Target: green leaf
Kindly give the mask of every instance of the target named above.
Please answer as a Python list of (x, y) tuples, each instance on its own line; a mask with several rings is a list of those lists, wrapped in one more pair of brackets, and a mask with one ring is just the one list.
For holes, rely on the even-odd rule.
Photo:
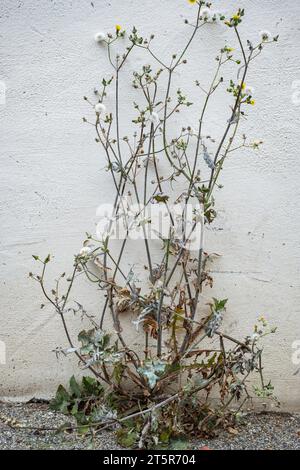
[(228, 301), (228, 299), (219, 300), (215, 298), (213, 298), (214, 304), (214, 308), (216, 311), (221, 310), (223, 310), (225, 307)]
[(78, 398), (81, 396), (81, 391), (80, 387), (75, 378), (74, 375), (73, 375), (70, 380), (70, 390), (72, 394), (73, 395)]
[(71, 410), (71, 414), (75, 416), (78, 412), (78, 403), (79, 405), (78, 401), (75, 401)]
[(84, 394), (97, 396), (102, 395), (102, 394), (104, 390), (101, 384), (97, 380), (92, 377), (88, 376), (84, 376), (82, 379), (82, 389), (84, 393)]
[(79, 411), (78, 413), (74, 415), (78, 424), (87, 425), (89, 422), (89, 417), (87, 416), (86, 415), (84, 411)]
[(138, 368), (138, 372), (142, 375), (147, 378), (150, 388), (154, 388), (159, 378), (159, 376), (163, 374), (166, 368), (166, 363), (163, 362), (159, 360), (154, 361), (148, 360), (147, 362), (146, 360), (143, 366)]
[(90, 342), (90, 336), (89, 331), (83, 330), (78, 335), (78, 341), (81, 342), (83, 347), (89, 344)]
[(160, 435), (159, 439), (161, 443), (165, 444), (169, 443), (170, 437), (172, 431), (170, 430), (167, 430), (163, 431)]
[(117, 441), (121, 446), (126, 448), (130, 448), (134, 447), (137, 441), (138, 437), (138, 433), (133, 429), (132, 428), (129, 432), (127, 428), (122, 428), (117, 431)]
[(152, 198), (155, 200), (160, 203), (161, 202), (165, 203), (166, 202), (168, 201), (169, 197), (170, 196), (164, 195), (158, 195), (160, 194), (156, 195)]
[(123, 374), (123, 373), (126, 368), (122, 363), (117, 363), (114, 367), (113, 372), (113, 376), (117, 383), (119, 384), (122, 378)]
[(45, 264), (47, 264), (50, 260), (50, 254), (47, 254), (49, 255), (45, 258), (44, 263)]
[(77, 431), (78, 431), (79, 434), (83, 435), (87, 433), (88, 433), (89, 429), (90, 429), (89, 426), (82, 426), (80, 427), (79, 427)]
[(50, 402), (50, 409), (54, 410), (55, 411), (59, 411), (65, 414), (69, 413), (68, 412), (68, 407), (70, 403), (70, 396), (66, 390), (62, 385), (59, 385), (58, 389), (57, 390), (55, 398)]
[(175, 439), (171, 440), (169, 447), (170, 449), (175, 450), (188, 450), (189, 448), (189, 444), (187, 440), (183, 438), (179, 439)]

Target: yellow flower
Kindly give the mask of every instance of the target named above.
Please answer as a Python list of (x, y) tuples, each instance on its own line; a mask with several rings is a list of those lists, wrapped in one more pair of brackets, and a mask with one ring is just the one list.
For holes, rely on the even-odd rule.
[(236, 21), (240, 19), (240, 14), (238, 13), (234, 15), (233, 14), (233, 19)]
[(117, 33), (119, 33), (120, 32), (122, 28), (121, 25), (117, 24), (115, 27)]
[(196, 0), (189, 0), (188, 1), (190, 4), (194, 4), (198, 1)]
[(255, 104), (255, 100), (251, 100), (250, 103), (253, 107)]
[(243, 82), (241, 87), (243, 91), (246, 87), (246, 84)]

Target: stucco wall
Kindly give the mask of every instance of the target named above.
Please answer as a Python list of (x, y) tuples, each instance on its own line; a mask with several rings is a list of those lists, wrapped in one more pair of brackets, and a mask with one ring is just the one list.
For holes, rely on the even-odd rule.
[[(6, 364), (0, 364), (0, 395), (11, 400), (51, 396), (59, 382), (64, 382), (76, 369), (76, 361), (69, 358), (57, 361), (52, 351), (57, 346), (66, 346), (66, 341), (58, 319), (50, 308), (40, 309), (42, 298), (38, 287), (28, 277), (28, 272), (36, 270), (31, 254), (55, 254), (55, 263), (50, 263), (49, 278), (72, 267), (72, 257), (80, 248), (85, 232), (94, 230), (96, 208), (102, 202), (111, 202), (113, 187), (107, 172), (101, 170), (104, 166), (104, 158), (94, 141), (93, 130), (82, 123), (81, 117), (91, 112), (83, 100), (83, 94), (91, 96), (101, 77), (110, 71), (105, 54), (93, 40), (94, 32), (111, 30), (117, 22), (129, 30), (133, 24), (146, 34), (153, 32), (156, 36), (156, 50), (165, 58), (182, 46), (187, 32), (182, 20), (192, 15), (192, 7), (184, 0), (119, 0), (35, 1), (2, 0), (0, 7), (1, 80), (6, 86), (6, 104), (0, 104), (1, 194), (1, 301), (0, 340), (6, 344)], [(300, 365), (292, 363), (293, 343), (300, 340), (299, 249), (300, 216), (299, 211), (299, 103), (292, 83), (300, 78), (299, 26), (300, 2), (288, 0), (282, 9), (282, 0), (241, 0), (232, 2), (216, 1), (216, 6), (228, 13), (240, 6), (247, 8), (242, 37), (255, 40), (260, 29), (267, 29), (280, 36), (280, 42), (262, 55), (251, 72), (249, 80), (256, 90), (257, 105), (250, 113), (246, 124), (249, 138), (262, 138), (265, 143), (260, 152), (244, 151), (228, 161), (222, 177), (224, 188), (217, 196), (220, 213), (214, 229), (207, 238), (208, 248), (223, 255), (214, 266), (215, 283), (214, 294), (220, 298), (229, 297), (226, 326), (242, 337), (251, 330), (257, 316), (262, 314), (278, 327), (278, 333), (265, 342), (265, 373), (271, 377), (284, 409), (299, 409)], [(188, 64), (184, 81), (177, 75), (179, 85), (193, 95), (193, 79), (201, 77), (206, 83), (214, 70), (213, 58), (228, 37), (229, 31), (221, 26), (207, 27), (191, 50), (192, 56)], [(101, 295), (91, 286), (82, 282), (77, 296), (96, 316), (100, 311)], [(207, 125), (207, 133), (217, 132), (221, 125), (218, 120), (223, 101), (214, 102)], [(125, 98), (121, 103), (122, 125), (127, 129), (126, 118), (131, 90), (124, 80), (123, 87)], [(132, 69), (143, 64), (143, 55), (139, 53), (129, 61)], [(187, 119), (190, 126), (196, 118), (196, 110), (191, 108)], [(75, 329), (77, 320), (69, 319)]]

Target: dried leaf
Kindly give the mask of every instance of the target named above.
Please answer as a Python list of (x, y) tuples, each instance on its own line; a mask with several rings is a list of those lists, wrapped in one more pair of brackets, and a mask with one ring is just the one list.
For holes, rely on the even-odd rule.
[(158, 324), (156, 320), (154, 318), (150, 317), (146, 317), (144, 321), (143, 327), (144, 331), (149, 333), (152, 338), (157, 339), (158, 335)]
[(227, 431), (231, 434), (234, 435), (238, 435), (239, 433), (240, 432), (236, 429), (231, 427), (228, 427)]

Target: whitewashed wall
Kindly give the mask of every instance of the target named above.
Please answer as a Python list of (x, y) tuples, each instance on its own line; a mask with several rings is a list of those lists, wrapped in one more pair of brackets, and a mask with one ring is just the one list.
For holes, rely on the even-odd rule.
[[(93, 41), (94, 33), (113, 29), (117, 22), (129, 30), (134, 23), (144, 34), (156, 33), (156, 51), (166, 58), (184, 44), (188, 27), (182, 22), (185, 17), (191, 18), (194, 8), (184, 0), (96, 0), (64, 1), (2, 0), (0, 7), (1, 80), (6, 86), (6, 105), (0, 103), (1, 203), (1, 286), (0, 340), (6, 344), (6, 364), (0, 364), (0, 393), (3, 398), (22, 399), (51, 396), (58, 383), (67, 379), (76, 369), (76, 362), (69, 358), (57, 361), (52, 351), (57, 346), (67, 346), (58, 318), (49, 308), (39, 309), (42, 299), (38, 286), (28, 279), (28, 272), (36, 270), (31, 254), (55, 254), (55, 262), (50, 269), (50, 278), (72, 267), (72, 257), (80, 248), (85, 232), (94, 230), (96, 207), (102, 202), (111, 202), (114, 190), (108, 174), (103, 171), (104, 157), (95, 143), (92, 129), (82, 123), (81, 117), (92, 115), (82, 95), (92, 95), (102, 76), (110, 71), (105, 54)], [(299, 120), (300, 106), (291, 86), (300, 78), (299, 26), (300, 2), (287, 0), (283, 9), (281, 0), (245, 0), (229, 2), (215, 0), (216, 7), (231, 14), (239, 5), (246, 8), (242, 38), (256, 40), (259, 29), (267, 29), (280, 36), (280, 42), (260, 56), (248, 80), (256, 89), (257, 106), (248, 114), (247, 133), (251, 139), (262, 138), (265, 142), (261, 152), (241, 152), (228, 161), (222, 177), (225, 188), (216, 195), (220, 213), (214, 229), (208, 236), (208, 248), (223, 255), (214, 267), (215, 283), (214, 294), (220, 298), (229, 297), (226, 328), (241, 337), (251, 330), (256, 318), (262, 314), (278, 327), (278, 334), (265, 342), (265, 373), (271, 377), (284, 409), (299, 409), (300, 405), (300, 365), (292, 363), (293, 341), (300, 341), (299, 212)], [(178, 84), (194, 98), (193, 79), (198, 78), (207, 83), (213, 71), (215, 55), (227, 38), (230, 43), (230, 32), (223, 26), (210, 26), (201, 32), (191, 51), (191, 58), (184, 71), (176, 77)], [(220, 106), (228, 104), (228, 98), (219, 98), (212, 106), (206, 131), (218, 135), (225, 115)], [(77, 297), (87, 305), (92, 313), (99, 314), (101, 296), (90, 285), (82, 284)], [(123, 84), (122, 121), (126, 133), (126, 118), (131, 92), (125, 73)], [(127, 72), (144, 63), (142, 54), (138, 53), (130, 59)], [(190, 109), (186, 124), (192, 125), (196, 119), (196, 109)]]

